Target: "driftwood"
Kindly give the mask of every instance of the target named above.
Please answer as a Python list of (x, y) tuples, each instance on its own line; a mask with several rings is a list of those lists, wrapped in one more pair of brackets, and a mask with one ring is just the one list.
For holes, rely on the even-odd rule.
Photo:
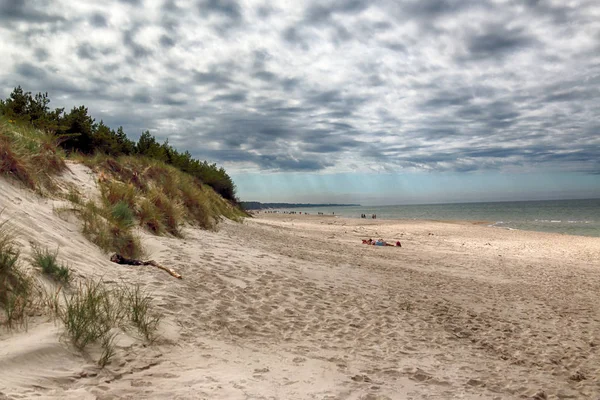
[(113, 254), (110, 259), (111, 261), (119, 264), (128, 265), (151, 265), (163, 270), (167, 272), (178, 279), (182, 279), (182, 276), (171, 268), (165, 267), (159, 264), (155, 260), (145, 261), (134, 259), (129, 259), (122, 256), (118, 254)]

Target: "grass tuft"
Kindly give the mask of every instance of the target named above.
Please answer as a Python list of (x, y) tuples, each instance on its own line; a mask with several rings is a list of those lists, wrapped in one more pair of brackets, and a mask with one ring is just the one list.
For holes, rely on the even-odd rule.
[(16, 243), (16, 235), (13, 229), (11, 229), (6, 221), (0, 223), (0, 304), (3, 308), (5, 313), (5, 323), (8, 328), (12, 328), (17, 323), (25, 323), (26, 310), (30, 304), (30, 296), (32, 291), (33, 285), (32, 279), (22, 271), (19, 260), (20, 252)]
[(45, 189), (55, 192), (56, 186), (50, 177), (63, 171), (66, 167), (64, 160), (64, 153), (59, 147), (55, 136), (51, 134), (42, 132), (31, 128), (12, 124), (3, 117), (0, 117), (0, 174), (11, 177), (23, 183), (26, 187), (38, 191)]
[(24, 155), (19, 153), (17, 146), (9, 141), (7, 137), (0, 136), (0, 173), (4, 175), (12, 177), (21, 182), (31, 189), (37, 189), (37, 181)]
[(180, 185), (180, 189), (183, 203), (190, 218), (200, 226), (205, 229), (212, 229), (214, 226), (214, 218), (211, 217), (212, 213), (210, 209), (209, 202), (206, 196), (201, 189), (201, 188), (193, 179), (189, 178), (190, 179), (182, 179)]
[(115, 252), (129, 258), (140, 258), (145, 254), (139, 236), (134, 233), (131, 229), (126, 229), (118, 225), (109, 225), (109, 237), (110, 243), (107, 249), (110, 252), (114, 251)]
[(133, 230), (133, 212), (129, 209), (127, 205), (117, 205), (107, 208), (99, 206), (90, 200), (82, 204), (74, 204), (74, 208), (64, 208), (57, 211), (60, 212), (75, 212), (83, 224), (82, 233), (86, 238), (106, 252), (116, 252), (126, 257), (133, 258), (140, 258), (144, 253), (140, 238)]
[(150, 313), (150, 309), (152, 298), (148, 293), (141, 289), (140, 285), (136, 285), (132, 288), (128, 288), (128, 294), (129, 316), (132, 323), (137, 327), (139, 332), (143, 334), (146, 339), (152, 343), (155, 339), (155, 333), (160, 322), (161, 318), (159, 315)]
[(68, 267), (62, 264), (59, 264), (57, 260), (59, 250), (51, 251), (47, 248), (41, 250), (38, 246), (33, 246), (33, 263), (35, 267), (40, 269), (43, 273), (60, 282), (67, 284), (72, 280), (72, 273)]
[(109, 288), (101, 281), (87, 281), (86, 283), (78, 286), (74, 292), (69, 295), (64, 295), (64, 305), (59, 312), (60, 318), (64, 325), (67, 333), (75, 347), (82, 350), (91, 343), (100, 343), (102, 353), (98, 362), (103, 368), (115, 354), (115, 341), (116, 337), (115, 328), (127, 328), (127, 322), (131, 322), (146, 339), (149, 343), (155, 340), (160, 317), (151, 313), (151, 297), (137, 285), (133, 287), (129, 287), (124, 284)]
[(120, 227), (126, 229), (133, 227), (135, 222), (135, 217), (133, 212), (128, 204), (123, 201), (121, 201), (112, 206), (111, 211), (111, 216), (113, 221)]
[(180, 203), (176, 199), (170, 198), (160, 189), (154, 187), (149, 193), (149, 199), (156, 208), (161, 216), (161, 220), (167, 232), (175, 236), (180, 236), (179, 226), (183, 223), (183, 210)]
[(81, 195), (77, 189), (72, 187), (70, 187), (68, 193), (63, 197), (67, 200), (76, 205), (80, 205), (83, 204), (83, 199)]
[(137, 196), (135, 187), (130, 184), (126, 184), (114, 181), (103, 181), (100, 186), (102, 198), (104, 202), (107, 206), (112, 206), (122, 202), (128, 205), (131, 209), (135, 208), (136, 200)]
[(162, 217), (157, 207), (150, 200), (146, 199), (142, 199), (138, 207), (137, 215), (140, 221), (140, 225), (151, 231), (153, 233), (157, 235), (161, 235), (165, 232), (165, 228), (162, 221)]
[(69, 295), (65, 295), (65, 302), (64, 309), (61, 313), (61, 319), (75, 347), (79, 349), (85, 348), (88, 344), (96, 342), (108, 333), (115, 322), (110, 320), (109, 316), (104, 310), (112, 308), (110, 293), (106, 289), (100, 282), (94, 282), (88, 281), (84, 285), (80, 285), (75, 292)]

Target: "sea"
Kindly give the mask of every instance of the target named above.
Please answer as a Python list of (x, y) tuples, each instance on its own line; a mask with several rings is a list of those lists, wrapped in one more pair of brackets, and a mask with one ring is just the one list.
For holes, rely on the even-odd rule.
[(282, 209), (278, 212), (291, 211), (313, 214), (321, 213), (341, 217), (360, 218), (361, 214), (366, 214), (369, 219), (373, 213), (380, 219), (486, 221), (490, 226), (507, 229), (527, 230), (558, 233), (574, 235), (600, 237), (600, 199), (580, 199), (572, 200), (522, 201), (437, 204), (405, 205), (375, 206), (337, 206)]

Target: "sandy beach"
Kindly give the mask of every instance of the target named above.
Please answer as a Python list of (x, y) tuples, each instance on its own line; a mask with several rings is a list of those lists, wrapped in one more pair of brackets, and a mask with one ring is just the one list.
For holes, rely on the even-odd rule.
[[(130, 333), (120, 332), (114, 360), (103, 370), (94, 363), (94, 348), (87, 355), (75, 351), (64, 337), (60, 325), (45, 315), (29, 317), (27, 329), (0, 330), (0, 398), (109, 399), (462, 399), (597, 399), (600, 395), (600, 238), (594, 238), (497, 229), (479, 223), (343, 219), (330, 216), (263, 214), (240, 223), (222, 221), (217, 232), (184, 228), (184, 239), (159, 237), (141, 232), (149, 257), (182, 273), (180, 281), (155, 268), (118, 265), (81, 236), (77, 221), (59, 217), (54, 211), (61, 201), (47, 200), (0, 180), (2, 216), (18, 228), (25, 256), (29, 240), (60, 249), (61, 258), (68, 262), (79, 278), (102, 277), (105, 282), (139, 283), (153, 293), (155, 306), (163, 315), (157, 342), (147, 346)], [(92, 191), (94, 178), (83, 167), (71, 167), (69, 181)], [(402, 247), (377, 247), (360, 244), (366, 238), (401, 241)]]

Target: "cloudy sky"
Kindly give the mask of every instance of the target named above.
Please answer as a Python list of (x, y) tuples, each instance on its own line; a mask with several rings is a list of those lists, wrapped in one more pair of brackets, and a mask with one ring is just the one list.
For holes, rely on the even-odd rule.
[(0, 0), (0, 94), (5, 98), (16, 84), (31, 92), (48, 91), (55, 107), (87, 106), (94, 117), (115, 128), (121, 125), (134, 140), (146, 129), (177, 148), (225, 167), (235, 180), (242, 200), (360, 202), (366, 204), (556, 198), (600, 197), (600, 3), (596, 0), (453, 0), (322, 0), (318, 1), (208, 0)]

